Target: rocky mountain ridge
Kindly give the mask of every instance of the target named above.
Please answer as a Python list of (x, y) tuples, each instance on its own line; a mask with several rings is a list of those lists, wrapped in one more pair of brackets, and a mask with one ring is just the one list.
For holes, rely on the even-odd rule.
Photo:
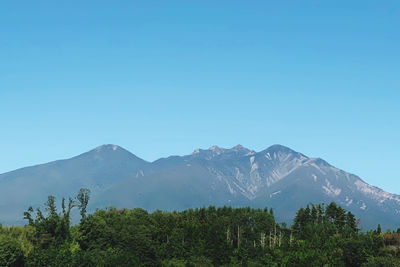
[(72, 196), (81, 187), (90, 188), (93, 193), (91, 209), (106, 207), (112, 205), (119, 207), (140, 207), (150, 210), (162, 209), (171, 210), (175, 209), (179, 210), (207, 205), (216, 205), (249, 206), (262, 208), (266, 206), (275, 209), (278, 219), (289, 223), (298, 208), (311, 203), (335, 201), (361, 218), (361, 225), (366, 229), (376, 227), (377, 223), (389, 228), (397, 228), (400, 224), (400, 196), (386, 192), (368, 184), (358, 177), (332, 166), (322, 159), (308, 157), (285, 146), (274, 145), (260, 152), (256, 152), (239, 145), (229, 149), (213, 146), (208, 149), (197, 149), (192, 154), (184, 156), (173, 156), (150, 162), (141, 159), (130, 152), (116, 145), (104, 145), (73, 158), (25, 168), (0, 175), (0, 222), (7, 224), (22, 223), (22, 211), (32, 204), (39, 205), (45, 201), (46, 196), (52, 194), (58, 198)]

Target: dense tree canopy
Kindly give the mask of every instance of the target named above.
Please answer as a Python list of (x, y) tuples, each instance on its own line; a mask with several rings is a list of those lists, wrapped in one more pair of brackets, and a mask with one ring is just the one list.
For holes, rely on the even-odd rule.
[[(21, 227), (0, 227), (0, 266), (399, 266), (400, 231), (382, 233), (379, 226), (376, 231), (364, 233), (359, 231), (354, 215), (334, 203), (311, 205), (299, 209), (291, 227), (276, 223), (271, 209), (259, 209), (223, 207), (217, 208), (212, 206), (178, 212), (170, 212), (158, 211), (151, 213), (139, 208), (130, 210), (110, 208), (87, 215), (86, 210), (91, 191), (82, 188), (76, 198), (70, 198), (67, 205), (64, 198), (61, 203), (62, 211), (57, 211), (55, 198), (50, 196), (45, 204), (45, 212), (29, 208), (24, 215), (28, 225)], [(81, 220), (78, 225), (70, 226), (70, 212), (75, 207), (80, 210)]]

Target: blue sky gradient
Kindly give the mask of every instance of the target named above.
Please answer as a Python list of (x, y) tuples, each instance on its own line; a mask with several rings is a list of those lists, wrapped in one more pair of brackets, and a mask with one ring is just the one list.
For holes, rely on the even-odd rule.
[(276, 143), (288, 146), (309, 156), (320, 157), (337, 167), (358, 175), (367, 182), (400, 195), (399, 157), (400, 145), (400, 1), (118, 1), (98, 1), (1, 1), (0, 6), (0, 173), (26, 166), (74, 156), (102, 144), (111, 143), (124, 147), (143, 159), (151, 161), (161, 157), (188, 154), (198, 147), (205, 148), (215, 145), (229, 148), (239, 143), (258, 152)]

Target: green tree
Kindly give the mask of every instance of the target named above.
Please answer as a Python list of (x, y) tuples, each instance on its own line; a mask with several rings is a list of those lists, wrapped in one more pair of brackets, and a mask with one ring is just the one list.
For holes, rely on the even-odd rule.
[(0, 266), (8, 267), (9, 266), (19, 267), (20, 266), (24, 266), (24, 254), (22, 249), (20, 245), (16, 240), (10, 239), (0, 238)]
[(376, 232), (377, 234), (381, 234), (382, 230), (381, 231), (381, 226), (382, 225), (378, 224)]
[(90, 190), (86, 188), (81, 188), (78, 193), (77, 198), (77, 199), (79, 203), (78, 207), (79, 207), (82, 221), (85, 219), (87, 206), (89, 201), (90, 195)]

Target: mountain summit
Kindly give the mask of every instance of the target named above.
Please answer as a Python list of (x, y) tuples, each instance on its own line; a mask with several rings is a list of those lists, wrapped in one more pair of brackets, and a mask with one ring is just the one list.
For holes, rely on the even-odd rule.
[(397, 228), (400, 223), (400, 197), (369, 185), (358, 177), (336, 168), (319, 158), (311, 158), (282, 145), (273, 145), (262, 151), (256, 152), (240, 145), (229, 148), (214, 146), (207, 149), (196, 149), (192, 154), (184, 156), (173, 156), (150, 162), (143, 160), (121, 147), (109, 144), (100, 146), (90, 151), (73, 158), (25, 168), (0, 175), (0, 222), (7, 224), (24, 223), (21, 219), (23, 211), (32, 204), (37, 206), (44, 202), (47, 196), (51, 194), (58, 198), (72, 196), (82, 187), (90, 188), (93, 196), (90, 203), (92, 209), (105, 207), (110, 205), (129, 208), (140, 207), (150, 210), (160, 209), (171, 210), (175, 209), (179, 210), (207, 205), (221, 205), (264, 207), (275, 208), (278, 220), (290, 223), (299, 207), (312, 203), (335, 201), (361, 218), (361, 225), (366, 229), (375, 228), (378, 223), (387, 228)]

